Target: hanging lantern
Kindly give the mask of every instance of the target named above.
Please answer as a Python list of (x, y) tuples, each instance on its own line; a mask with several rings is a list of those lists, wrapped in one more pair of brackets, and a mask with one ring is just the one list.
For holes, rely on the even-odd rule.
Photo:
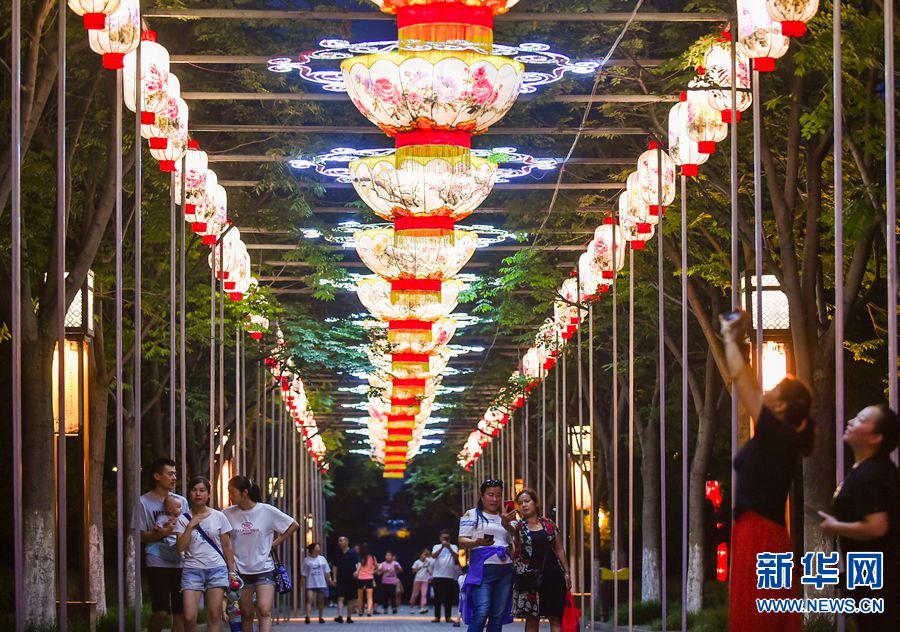
[[(702, 154), (710, 154), (715, 153), (716, 143), (720, 142), (727, 137), (728, 127), (721, 119), (721, 113), (710, 106), (706, 89), (690, 89), (681, 95), (682, 100), (687, 106), (687, 129), (688, 137), (697, 143), (698, 151)], [(689, 88), (703, 88), (708, 87), (708, 83), (703, 77), (698, 77), (689, 81)]]
[(103, 67), (110, 70), (123, 69), (124, 56), (136, 49), (140, 40), (140, 15), (139, 0), (121, 0), (117, 9), (106, 16), (104, 26), (99, 29), (92, 29), (88, 31), (89, 45), (94, 52), (102, 55)]
[(671, 108), (668, 121), (669, 137), (669, 154), (675, 164), (681, 166), (681, 175), (691, 177), (698, 175), (699, 171), (699, 165), (705, 163), (708, 159), (709, 155), (700, 152), (695, 141), (690, 138), (687, 131), (688, 123), (688, 103), (680, 102)]
[(188, 107), (186, 102), (179, 97), (178, 99), (170, 99), (165, 110), (154, 115), (154, 122), (152, 126), (159, 135), (151, 137), (149, 141), (150, 153), (159, 163), (159, 167), (162, 172), (170, 173), (175, 171), (177, 161), (181, 160), (187, 150), (189, 141), (188, 130)]
[[(635, 221), (648, 224), (657, 224), (659, 221), (659, 215), (651, 212), (650, 206), (646, 204), (640, 193), (640, 180), (637, 172), (633, 172), (629, 174), (626, 183), (626, 188), (620, 195), (618, 200), (619, 218), (621, 219), (623, 215), (635, 218)], [(674, 176), (674, 163), (672, 169)]]
[(490, 55), (479, 55), (473, 60), (465, 60), (455, 51), (427, 50), (384, 53), (353, 57), (342, 62), (341, 68), (348, 94), (359, 111), (391, 137), (398, 132), (427, 129), (452, 130), (481, 133), (504, 116), (518, 97), (525, 69), (522, 63), (507, 58)]
[(655, 231), (655, 227), (651, 224), (641, 222), (634, 218), (629, 216), (620, 218), (619, 226), (623, 237), (629, 244), (632, 250), (643, 250), (646, 242), (653, 238)]
[(398, 244), (395, 239), (395, 229), (368, 229), (355, 233), (354, 238), (358, 254), (365, 265), (381, 277), (390, 279), (407, 278), (447, 279), (456, 275), (474, 253), (478, 238), (476, 233), (460, 230), (453, 231), (452, 243), (447, 243), (440, 237), (408, 237)]
[[(706, 90), (706, 96), (710, 106), (721, 113), (722, 123), (731, 124), (732, 100), (731, 84), (732, 80), (732, 64), (731, 45), (726, 42), (718, 42), (710, 47), (705, 54), (703, 65), (708, 81), (719, 89)], [(737, 115), (737, 120), (740, 121), (740, 113), (749, 108), (752, 102), (750, 71), (750, 63), (748, 58), (739, 52), (735, 52), (736, 64), (735, 74), (736, 82), (736, 94), (735, 108)]]
[[(660, 151), (656, 142), (652, 140), (648, 145), (648, 150), (640, 155), (637, 162), (636, 183), (637, 192), (644, 204), (648, 205), (650, 214), (654, 216), (659, 216), (665, 211), (665, 207), (673, 202), (675, 195), (675, 164), (666, 152)], [(662, 166), (662, 177), (660, 178), (660, 162)], [(660, 180), (662, 184), (662, 189), (660, 192)]]
[(447, 281), (439, 282), (435, 285), (423, 285), (421, 292), (401, 289), (401, 284), (390, 282), (380, 279), (361, 279), (357, 284), (357, 294), (363, 305), (374, 315), (383, 320), (434, 320), (449, 315), (456, 307), (462, 284), (456, 281)]
[(192, 194), (195, 204), (185, 204), (185, 221), (189, 223), (193, 232), (200, 234), (205, 231), (206, 206), (211, 199), (214, 190), (218, 183), (216, 174), (214, 171), (207, 169), (203, 178), (203, 187), (201, 191), (199, 187), (187, 190)]
[(436, 347), (448, 344), (455, 333), (457, 321), (451, 318), (441, 318), (434, 322), (424, 321), (388, 321), (388, 339), (390, 351), (397, 352), (427, 353), (433, 351)]
[[(170, 60), (168, 50), (156, 42), (156, 31), (147, 31), (141, 32), (141, 124), (152, 124), (156, 113), (161, 113), (167, 108), (169, 99), (168, 86)], [(135, 95), (136, 67), (136, 52), (132, 51), (125, 56), (123, 71), (123, 93), (125, 106), (132, 112), (136, 111)]]
[(245, 331), (250, 335), (252, 339), (258, 341), (262, 339), (264, 333), (268, 332), (269, 322), (265, 316), (258, 314), (249, 314), (245, 321)]
[[(187, 150), (182, 160), (176, 163), (175, 174), (175, 200), (178, 205), (182, 205), (182, 200), (184, 196), (184, 211), (186, 221), (193, 221), (187, 217), (193, 215), (197, 205), (203, 202), (206, 192), (207, 173), (211, 173), (215, 179), (215, 172), (208, 172), (208, 156), (205, 152), (200, 150), (198, 141), (189, 140)], [(182, 166), (185, 170), (184, 177), (185, 191), (182, 195), (182, 176), (181, 172)]]
[(806, 24), (816, 14), (820, 0), (766, 0), (765, 7), (770, 18), (774, 21), (780, 23), (781, 33), (786, 36), (793, 37), (802, 37), (806, 32)]
[(106, 16), (111, 14), (119, 8), (120, 0), (67, 0), (67, 4), (72, 11), (78, 15), (83, 16), (84, 26), (85, 30), (102, 30), (105, 26), (106, 20)]
[(783, 35), (779, 24), (771, 19), (767, 11), (766, 4), (760, 0), (737, 0), (738, 38), (736, 45), (739, 52), (752, 59), (752, 68), (759, 72), (767, 72), (775, 69), (775, 60), (783, 56), (789, 48), (789, 38)]
[(211, 246), (215, 244), (220, 234), (226, 230), (228, 226), (227, 203), (227, 192), (221, 185), (215, 184), (211, 192), (207, 194), (206, 202), (200, 210), (198, 208), (197, 217), (199, 221), (192, 225), (192, 230), (196, 233), (203, 235), (203, 244)]
[(208, 256), (208, 262), (211, 269), (214, 268), (218, 270), (216, 278), (220, 280), (228, 280), (230, 272), (236, 269), (242, 261), (243, 256), (247, 254), (246, 246), (241, 239), (240, 230), (237, 228), (233, 228), (224, 236), (221, 242), (216, 248), (211, 250)]
[(169, 112), (169, 116), (167, 121), (157, 122), (156, 117), (147, 117), (148, 123), (142, 121), (141, 130), (141, 136), (146, 139), (165, 136), (165, 131), (171, 124), (172, 115), (179, 109), (178, 101), (180, 98), (180, 82), (174, 73), (170, 73), (168, 81), (167, 100), (167, 104), (163, 112)]
[(588, 248), (588, 252), (591, 256), (593, 265), (600, 269), (602, 279), (611, 283), (615, 276), (615, 272), (624, 269), (626, 248), (624, 238), (618, 226), (612, 223), (605, 223), (595, 228), (594, 238)]

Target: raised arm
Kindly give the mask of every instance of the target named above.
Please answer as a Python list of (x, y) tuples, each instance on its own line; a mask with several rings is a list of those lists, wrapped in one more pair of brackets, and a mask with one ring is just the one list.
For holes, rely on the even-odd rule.
[(739, 318), (730, 321), (720, 316), (720, 323), (727, 366), (731, 378), (735, 387), (739, 401), (751, 416), (755, 423), (758, 419), (763, 406), (763, 395), (754, 371), (747, 361), (744, 344), (750, 320), (747, 312), (741, 311)]

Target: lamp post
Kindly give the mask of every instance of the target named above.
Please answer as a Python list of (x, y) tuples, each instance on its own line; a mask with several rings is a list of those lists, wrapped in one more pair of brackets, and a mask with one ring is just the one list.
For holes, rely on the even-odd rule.
[[(744, 308), (752, 314), (752, 326), (755, 332), (759, 327), (757, 312), (757, 289), (762, 296), (762, 324), (761, 373), (762, 377), (761, 384), (764, 390), (771, 389), (793, 370), (793, 360), (790, 347), (790, 319), (788, 299), (774, 275), (763, 275), (760, 279), (761, 283), (758, 289), (756, 276), (746, 275), (742, 283), (742, 292)], [(751, 357), (756, 357), (755, 353), (751, 353)], [(757, 340), (754, 335), (751, 340)]]
[[(65, 318), (65, 338), (61, 350), (64, 360), (64, 427), (60, 430), (59, 417), (59, 348), (54, 350), (52, 366), (52, 407), (54, 422), (54, 434), (64, 433), (66, 448), (63, 454), (57, 454), (56, 459), (67, 459), (66, 470), (75, 476), (81, 476), (81, 545), (79, 549), (79, 565), (82, 589), (81, 601), (68, 601), (68, 610), (72, 618), (93, 622), (96, 604), (90, 601), (90, 522), (89, 464), (90, 460), (89, 388), (90, 381), (89, 360), (94, 332), (94, 274), (89, 270), (84, 285), (79, 289), (68, 308)], [(77, 447), (73, 453), (72, 444)], [(70, 484), (77, 482), (70, 478)], [(69, 519), (76, 515), (69, 513)], [(70, 490), (77, 489), (71, 484)]]

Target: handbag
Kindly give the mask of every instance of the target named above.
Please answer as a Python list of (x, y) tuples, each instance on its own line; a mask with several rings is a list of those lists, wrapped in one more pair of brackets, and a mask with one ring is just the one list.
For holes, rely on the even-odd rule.
[(287, 570), (283, 564), (274, 548), (271, 551), (271, 552), (275, 565), (273, 572), (276, 586), (276, 592), (279, 594), (284, 594), (292, 592), (293, 588), (293, 582)]
[(567, 591), (566, 596), (566, 602), (561, 625), (561, 632), (578, 632), (580, 624), (581, 615), (581, 611), (575, 604), (574, 598), (571, 593)]

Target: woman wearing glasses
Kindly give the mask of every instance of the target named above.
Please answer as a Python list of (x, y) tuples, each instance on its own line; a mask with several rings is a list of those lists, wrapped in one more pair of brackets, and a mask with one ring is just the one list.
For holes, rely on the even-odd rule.
[(482, 632), (487, 622), (487, 632), (500, 632), (504, 623), (511, 623), (512, 595), (514, 572), (509, 550), (509, 541), (506, 527), (515, 512), (505, 515), (501, 513), (503, 497), (503, 484), (501, 480), (485, 480), (480, 487), (480, 498), (476, 507), (468, 510), (460, 520), (458, 545), (467, 550), (469, 569), (462, 589), (464, 597), (463, 621), (468, 625), (468, 632)]

